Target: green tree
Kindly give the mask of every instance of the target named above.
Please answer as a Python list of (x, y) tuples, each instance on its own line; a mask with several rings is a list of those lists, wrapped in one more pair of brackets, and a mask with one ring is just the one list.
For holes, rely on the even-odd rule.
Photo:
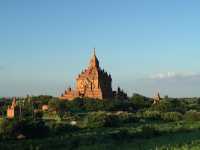
[(133, 95), (130, 99), (131, 102), (135, 108), (135, 109), (139, 110), (137, 109), (141, 109), (146, 108), (150, 106), (150, 99), (147, 98), (139, 94), (133, 94)]

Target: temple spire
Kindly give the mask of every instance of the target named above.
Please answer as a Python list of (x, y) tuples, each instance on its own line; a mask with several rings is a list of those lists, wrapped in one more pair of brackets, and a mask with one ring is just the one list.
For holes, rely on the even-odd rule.
[(99, 62), (96, 56), (96, 49), (94, 47), (93, 51), (93, 55), (90, 61), (90, 67), (97, 67), (98, 69), (99, 65)]
[(94, 48), (93, 51), (93, 55), (96, 56), (96, 48)]

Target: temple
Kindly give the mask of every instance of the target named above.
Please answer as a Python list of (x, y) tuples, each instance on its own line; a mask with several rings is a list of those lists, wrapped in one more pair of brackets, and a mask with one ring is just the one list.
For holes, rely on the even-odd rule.
[(161, 100), (160, 93), (158, 91), (153, 98), (153, 106), (155, 104), (159, 104)]
[(83, 98), (83, 97), (87, 98), (100, 99), (108, 99), (113, 98), (112, 84), (112, 80), (111, 75), (106, 72), (102, 69), (100, 68), (98, 59), (96, 56), (95, 50), (94, 48), (94, 52), (89, 64), (88, 68), (81, 72), (76, 79), (76, 89), (69, 88), (61, 95), (60, 99), (71, 100), (75, 99), (75, 98), (79, 97)]
[(13, 98), (12, 104), (8, 106), (7, 111), (7, 118), (9, 119), (13, 119), (15, 117), (16, 109), (15, 110), (16, 106), (16, 98)]

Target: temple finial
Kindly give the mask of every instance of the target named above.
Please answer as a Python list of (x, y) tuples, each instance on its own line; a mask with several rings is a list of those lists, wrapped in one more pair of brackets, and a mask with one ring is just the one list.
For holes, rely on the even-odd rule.
[(95, 57), (96, 55), (96, 49), (94, 47), (93, 53)]

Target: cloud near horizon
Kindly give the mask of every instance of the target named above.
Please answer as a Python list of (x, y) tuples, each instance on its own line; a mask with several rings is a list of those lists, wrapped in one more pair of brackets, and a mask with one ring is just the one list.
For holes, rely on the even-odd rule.
[(187, 79), (200, 79), (200, 73), (196, 73), (192, 72), (188, 73), (180, 73), (172, 72), (168, 72), (166, 73), (159, 73), (154, 75), (150, 75), (148, 79), (153, 80), (175, 80), (173, 79), (177, 80), (182, 79), (180, 80)]
[(200, 91), (199, 93), (200, 85), (200, 73), (190, 72), (168, 72), (164, 73), (156, 73), (158, 74), (144, 76), (143, 78), (139, 78), (131, 83), (129, 85), (127, 82), (127, 88), (128, 86), (131, 90), (128, 92), (131, 94), (133, 90), (134, 92), (143, 94), (147, 96), (153, 96), (154, 93), (158, 91), (160, 91), (162, 96), (167, 95), (171, 96), (172, 97), (200, 97)]

